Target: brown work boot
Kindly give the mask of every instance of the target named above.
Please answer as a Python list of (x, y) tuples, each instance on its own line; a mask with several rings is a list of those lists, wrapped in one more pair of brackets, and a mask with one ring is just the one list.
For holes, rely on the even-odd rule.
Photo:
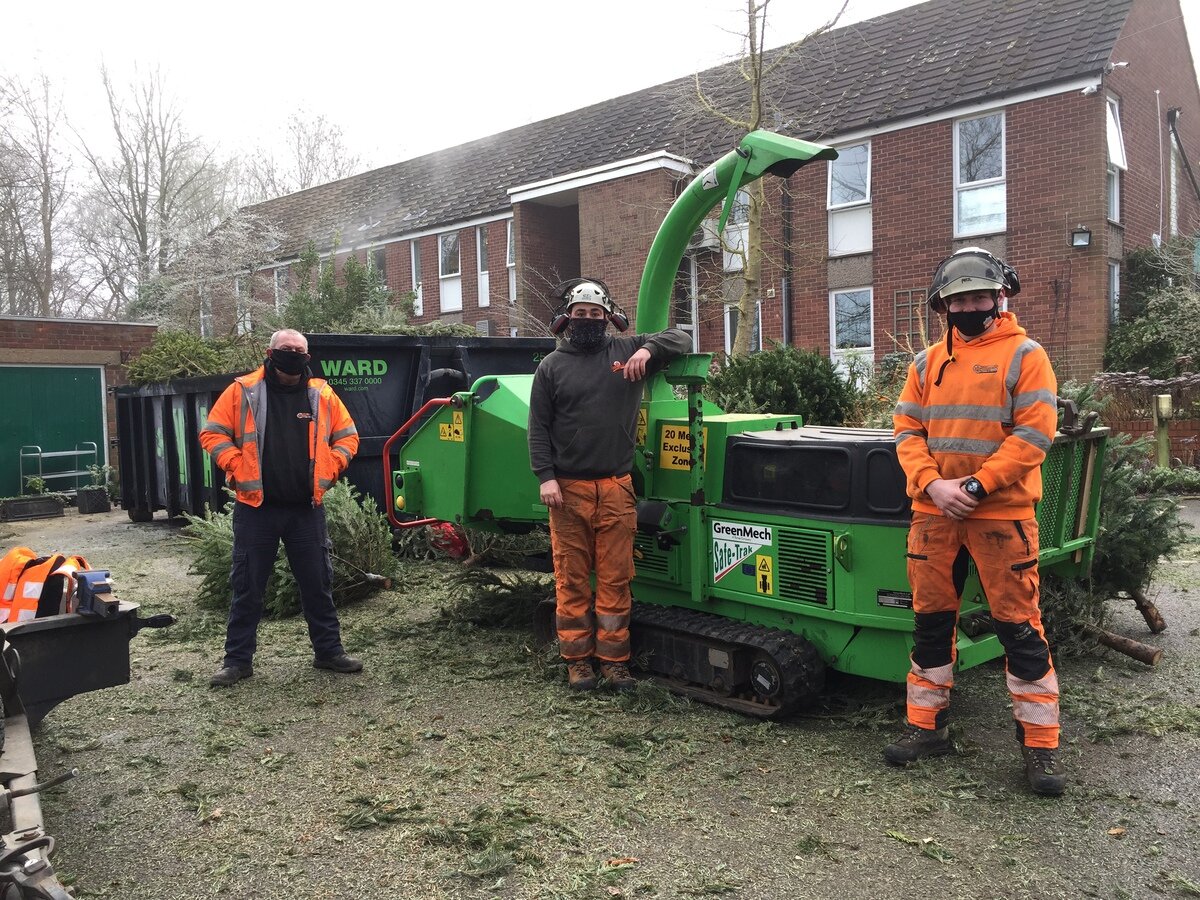
[(634, 690), (637, 684), (636, 680), (632, 675), (626, 662), (601, 662), (600, 673), (617, 692), (626, 692)]
[(575, 690), (586, 691), (595, 690), (597, 683), (596, 675), (591, 660), (586, 659), (567, 660), (569, 687)]
[(921, 759), (950, 754), (953, 750), (953, 746), (948, 736), (948, 727), (931, 730), (908, 725), (904, 734), (883, 749), (883, 755), (889, 764), (902, 766)]
[(1057, 757), (1057, 750), (1051, 748), (1031, 747), (1023, 745), (1021, 749), (1024, 761), (1026, 777), (1032, 791), (1040, 795), (1057, 796), (1064, 793), (1066, 785), (1066, 776)]

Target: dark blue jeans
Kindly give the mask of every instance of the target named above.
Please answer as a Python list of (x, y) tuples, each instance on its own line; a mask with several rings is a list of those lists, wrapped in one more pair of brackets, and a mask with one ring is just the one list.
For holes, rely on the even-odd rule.
[(238, 501), (233, 512), (233, 557), (231, 577), (232, 599), (228, 622), (224, 666), (249, 667), (256, 648), (256, 630), (263, 613), (263, 596), (278, 553), (279, 541), (283, 541), (289, 564), (300, 591), (301, 606), (306, 619), (311, 643), (316, 657), (324, 660), (343, 653), (339, 624), (331, 593), (332, 570), (325, 512), (322, 506), (250, 506)]

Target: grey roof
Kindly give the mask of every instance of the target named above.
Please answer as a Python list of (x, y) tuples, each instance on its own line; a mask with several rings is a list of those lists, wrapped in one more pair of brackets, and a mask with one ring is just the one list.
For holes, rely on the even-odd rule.
[[(767, 53), (767, 64), (785, 57), (771, 75), (772, 108), (762, 126), (797, 137), (813, 139), (881, 128), (889, 123), (940, 110), (989, 101), (1099, 74), (1107, 62), (1133, 0), (933, 0), (829, 32)], [(741, 135), (724, 123), (704, 116), (686, 98), (695, 89), (692, 75), (513, 129), (259, 204), (247, 210), (271, 220), (288, 235), (279, 258), (296, 255), (310, 239), (326, 249), (337, 231), (343, 246), (412, 233), (509, 210), (507, 189), (666, 149), (705, 165), (731, 148)], [(731, 63), (700, 73), (701, 83), (714, 94), (736, 100), (740, 79)]]

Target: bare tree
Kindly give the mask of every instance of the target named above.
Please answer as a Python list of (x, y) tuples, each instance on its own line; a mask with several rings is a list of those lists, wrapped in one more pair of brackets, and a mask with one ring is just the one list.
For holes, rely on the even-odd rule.
[(69, 162), (61, 146), (62, 107), (59, 98), (53, 94), (49, 79), (42, 75), (32, 89), (13, 79), (0, 82), (0, 265), (3, 277), (0, 293), (8, 302), (0, 305), (12, 314), (50, 316), (58, 314), (66, 294), (61, 245), (65, 224), (62, 214), (66, 205)]
[(311, 187), (344, 178), (363, 170), (364, 164), (361, 157), (351, 152), (346, 145), (342, 129), (322, 115), (310, 118), (297, 110), (289, 117), (278, 152), (260, 147), (245, 163), (243, 177), (245, 194), (244, 203), (250, 204), (296, 192)]
[[(774, 128), (779, 117), (770, 103), (767, 91), (774, 73), (800, 45), (833, 27), (841, 17), (849, 2), (845, 0), (827, 22), (801, 40), (777, 52), (768, 60), (763, 46), (770, 0), (746, 0), (742, 53), (735, 67), (741, 82), (730, 84), (727, 77), (730, 69), (722, 68), (722, 81), (706, 84), (699, 73), (694, 78), (694, 103), (698, 111), (715, 118), (744, 133), (759, 129), (769, 121)], [(757, 307), (764, 248), (762, 224), (765, 204), (764, 180), (760, 179), (749, 186), (744, 219), (746, 227), (745, 239), (732, 245), (722, 235), (723, 251), (741, 257), (742, 283), (737, 307), (738, 311), (737, 327), (731, 351), (734, 356), (746, 355), (757, 323)]]
[[(119, 94), (106, 69), (102, 71), (116, 151), (106, 156), (84, 140), (83, 153), (94, 175), (95, 189), (84, 199), (89, 208), (79, 216), (81, 225), (88, 226), (80, 241), (97, 257), (95, 278), (113, 294), (109, 306), (116, 313), (130, 308), (155, 277), (165, 273), (179, 246), (208, 233), (227, 211), (226, 170), (216, 162), (214, 151), (187, 132), (178, 103), (166, 93), (158, 71), (131, 85), (124, 96)], [(115, 228), (115, 232), (96, 232), (95, 228)]]

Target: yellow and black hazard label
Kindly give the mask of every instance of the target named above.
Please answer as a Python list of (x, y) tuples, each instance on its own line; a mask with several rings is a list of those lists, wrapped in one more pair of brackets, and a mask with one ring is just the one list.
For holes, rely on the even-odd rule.
[(464, 438), (463, 415), (462, 411), (454, 411), (452, 414), (452, 421), (450, 430), (451, 434), (451, 441), (463, 442)]
[[(686, 471), (691, 469), (691, 452), (690, 429), (688, 425), (662, 424), (658, 465), (659, 469), (681, 470)], [(701, 447), (701, 459), (703, 460), (704, 445), (707, 437), (707, 427), (702, 430)]]
[(637, 446), (644, 446), (646, 441), (648, 418), (647, 411), (644, 407), (639, 409), (637, 425), (636, 442)]
[(771, 595), (774, 593), (773, 568), (773, 560), (770, 555), (759, 554), (755, 556), (756, 562), (755, 569), (756, 589), (759, 594)]

